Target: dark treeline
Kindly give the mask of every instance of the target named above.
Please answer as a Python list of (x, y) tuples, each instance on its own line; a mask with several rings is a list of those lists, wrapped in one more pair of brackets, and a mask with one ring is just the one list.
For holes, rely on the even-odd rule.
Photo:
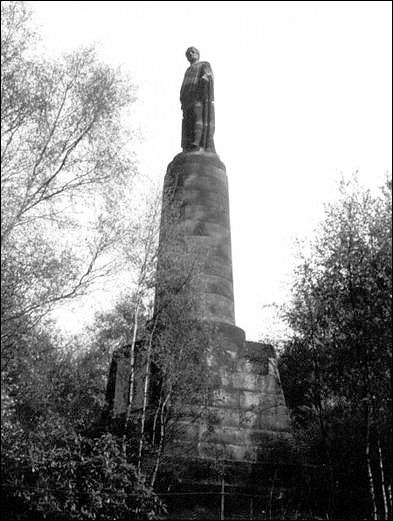
[(392, 519), (391, 484), (391, 359), (392, 353), (391, 308), (392, 286), (391, 180), (374, 196), (353, 181), (341, 185), (339, 202), (327, 206), (325, 219), (308, 252), (302, 259), (295, 273), (291, 302), (286, 311), (286, 317), (293, 332), (280, 357), (280, 371), (287, 402), (292, 412), (295, 441), (305, 460), (321, 465), (321, 478), (326, 482), (325, 495), (319, 499), (330, 519)]

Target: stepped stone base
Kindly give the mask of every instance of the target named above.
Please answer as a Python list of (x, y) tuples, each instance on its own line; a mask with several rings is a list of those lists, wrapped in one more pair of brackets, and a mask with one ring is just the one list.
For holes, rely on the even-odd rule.
[(232, 461), (256, 462), (266, 455), (277, 440), (290, 439), (289, 426), (289, 418), (276, 366), (276, 358), (272, 346), (245, 340), (244, 331), (237, 327), (221, 323), (215, 323), (211, 335), (212, 348), (208, 361), (213, 387), (208, 405), (204, 406), (197, 423), (192, 416), (187, 416), (187, 406), (185, 406), (184, 417), (179, 423), (174, 453), (180, 456), (186, 452), (188, 457)]
[[(289, 418), (277, 370), (274, 349), (270, 345), (246, 341), (244, 331), (238, 327), (223, 323), (213, 323), (210, 330), (210, 348), (208, 356), (208, 366), (210, 374), (211, 390), (204, 408), (185, 403), (175, 431), (175, 439), (170, 451), (174, 457), (186, 457), (192, 459), (219, 460), (245, 462), (256, 462), (266, 459), (277, 443), (290, 438), (289, 427)], [(114, 421), (121, 420), (126, 411), (128, 383), (130, 375), (130, 363), (127, 350), (123, 349), (116, 352), (113, 358), (108, 387), (107, 400), (111, 409), (111, 415)], [(140, 385), (136, 382), (137, 399)]]

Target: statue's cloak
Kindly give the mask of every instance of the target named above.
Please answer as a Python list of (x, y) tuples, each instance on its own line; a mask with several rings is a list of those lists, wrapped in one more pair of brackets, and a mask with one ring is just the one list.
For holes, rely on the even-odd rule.
[(182, 109), (185, 114), (197, 103), (202, 105), (203, 109), (202, 113), (203, 129), (200, 146), (207, 150), (214, 151), (214, 144), (213, 139), (215, 122), (214, 111), (214, 82), (212, 69), (208, 62), (198, 62), (191, 65), (186, 71), (180, 93), (180, 98)]
[(212, 70), (210, 64), (207, 62), (198, 62), (193, 64), (186, 70), (180, 94), (180, 99), (182, 107), (187, 107), (195, 102), (214, 101), (213, 76)]

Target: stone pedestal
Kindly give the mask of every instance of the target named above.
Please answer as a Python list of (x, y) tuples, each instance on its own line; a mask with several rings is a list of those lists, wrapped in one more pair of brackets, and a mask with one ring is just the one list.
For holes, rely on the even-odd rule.
[[(183, 416), (179, 423), (172, 452), (174, 456), (216, 461), (221, 460), (254, 464), (267, 456), (277, 440), (285, 440), (289, 435), (289, 419), (277, 370), (274, 349), (269, 345), (246, 341), (244, 330), (235, 326), (228, 188), (225, 166), (215, 153), (197, 152), (183, 153), (177, 155), (168, 167), (164, 182), (155, 304), (155, 313), (159, 316), (162, 309), (167, 309), (173, 299), (178, 299), (187, 319), (183, 324), (206, 324), (209, 332), (208, 349), (200, 352), (207, 357), (207, 365), (212, 385), (206, 405), (198, 411), (198, 422), (190, 414), (191, 406), (185, 396)], [(129, 360), (120, 354), (116, 359), (116, 377), (112, 385), (113, 416), (121, 416), (126, 402), (124, 391)], [(165, 320), (160, 327), (167, 327)]]
[(192, 294), (186, 298), (193, 299), (193, 304), (190, 308), (190, 319), (209, 324), (210, 332), (208, 363), (214, 389), (198, 423), (187, 417), (187, 404), (185, 404), (184, 418), (180, 423), (176, 453), (186, 452), (191, 457), (243, 461), (257, 461), (262, 451), (266, 452), (268, 439), (287, 436), (289, 427), (288, 416), (275, 362), (275, 353), (271, 346), (246, 341), (244, 331), (235, 326), (228, 188), (225, 166), (215, 153), (197, 152), (177, 154), (168, 167), (164, 182), (160, 245), (160, 254), (157, 273), (158, 287), (156, 295), (156, 309), (173, 295), (167, 295), (172, 270), (193, 269)]
[(165, 299), (173, 268), (181, 272), (186, 276), (190, 273), (193, 279), (193, 301), (191, 319), (212, 322), (219, 322), (235, 325), (231, 246), (228, 187), (225, 167), (216, 153), (183, 152), (177, 155), (168, 167), (164, 182), (161, 226), (160, 251), (157, 273), (156, 311)]

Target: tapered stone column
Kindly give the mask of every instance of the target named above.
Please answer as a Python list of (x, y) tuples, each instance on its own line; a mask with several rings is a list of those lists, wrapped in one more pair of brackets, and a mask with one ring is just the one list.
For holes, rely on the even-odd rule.
[[(225, 167), (216, 153), (196, 152), (184, 152), (177, 155), (168, 167), (164, 182), (160, 245), (160, 255), (158, 262), (156, 308), (160, 305), (169, 284), (168, 277), (175, 262), (186, 278), (189, 274), (193, 278), (194, 300), (191, 319), (235, 325), (232, 265), (228, 190), (228, 185)], [(183, 264), (178, 256), (184, 256)]]

